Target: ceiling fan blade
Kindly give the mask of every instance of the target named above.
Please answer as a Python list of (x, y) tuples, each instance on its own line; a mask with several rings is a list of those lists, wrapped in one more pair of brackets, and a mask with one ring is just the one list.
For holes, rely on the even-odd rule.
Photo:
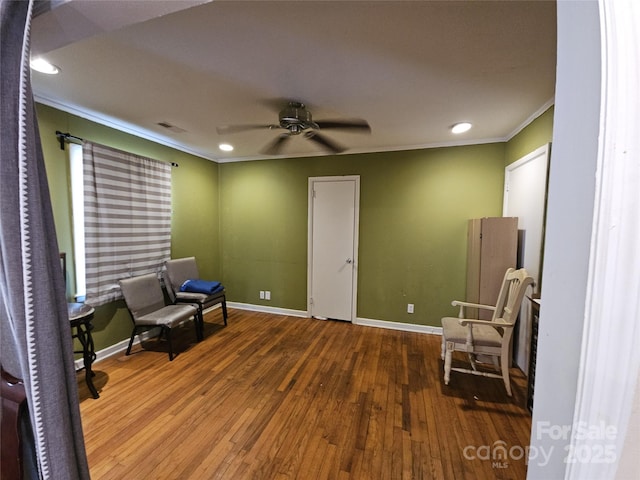
[(371, 133), (371, 129), (369, 125), (365, 120), (357, 119), (351, 120), (319, 120), (315, 122), (321, 129), (343, 129), (358, 130)]
[(290, 134), (281, 134), (270, 144), (261, 151), (262, 154), (269, 155), (276, 155), (280, 152), (284, 145), (290, 138)]
[(305, 133), (305, 137), (317, 143), (326, 149), (334, 153), (340, 153), (345, 151), (346, 149), (333, 141), (322, 135), (314, 131), (310, 131)]
[(245, 125), (234, 125), (220, 126), (216, 128), (218, 134), (229, 134), (241, 132), (251, 130), (265, 129), (269, 129), (282, 128), (278, 125), (251, 124)]

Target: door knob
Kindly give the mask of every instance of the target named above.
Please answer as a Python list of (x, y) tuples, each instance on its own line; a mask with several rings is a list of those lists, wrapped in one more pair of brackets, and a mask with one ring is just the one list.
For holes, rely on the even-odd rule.
[(353, 262), (351, 258), (347, 258), (346, 261), (347, 264), (351, 264)]

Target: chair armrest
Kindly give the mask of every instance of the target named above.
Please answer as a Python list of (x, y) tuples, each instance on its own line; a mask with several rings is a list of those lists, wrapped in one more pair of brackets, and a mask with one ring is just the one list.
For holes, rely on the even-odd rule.
[(456, 300), (452, 301), (452, 306), (459, 306), (460, 308), (458, 318), (464, 318), (464, 307), (472, 308), (476, 308), (488, 310), (495, 311), (496, 307), (495, 306), (478, 304)]
[(490, 326), (496, 328), (513, 328), (514, 324), (510, 323), (506, 323), (502, 318), (499, 318), (494, 321), (487, 320), (471, 319), (459, 318), (458, 320), (461, 326), (474, 325), (474, 324), (479, 325), (483, 325)]

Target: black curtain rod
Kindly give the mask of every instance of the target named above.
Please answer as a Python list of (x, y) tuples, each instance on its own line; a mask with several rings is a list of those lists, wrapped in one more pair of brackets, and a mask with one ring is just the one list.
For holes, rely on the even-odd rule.
[[(60, 145), (61, 150), (65, 150), (65, 143), (73, 141), (75, 143), (81, 143), (85, 141), (82, 138), (72, 135), (69, 133), (64, 133), (57, 130), (55, 133)], [(180, 165), (174, 162), (170, 162), (171, 167), (177, 167)]]
[(58, 131), (56, 131), (56, 137), (57, 137), (60, 144), (61, 151), (65, 149), (65, 142), (73, 141), (76, 143), (82, 143), (83, 139), (79, 137), (71, 135), (71, 134)]

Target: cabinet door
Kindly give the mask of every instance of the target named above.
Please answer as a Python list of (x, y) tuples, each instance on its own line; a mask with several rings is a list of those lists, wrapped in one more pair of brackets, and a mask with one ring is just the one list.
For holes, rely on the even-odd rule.
[[(466, 301), (473, 303), (480, 303), (480, 269), (481, 247), (482, 219), (471, 219), (468, 223), (467, 256), (467, 271), (466, 294)], [(477, 309), (467, 309), (465, 316), (469, 318), (478, 318), (478, 313)]]
[[(482, 226), (480, 256), (479, 304), (495, 305), (506, 269), (516, 267), (517, 257), (517, 217), (512, 217), (482, 218)], [(491, 319), (491, 311), (482, 311), (480, 317), (482, 319)]]
[[(466, 301), (488, 305), (495, 305), (504, 275), (508, 268), (516, 268), (517, 256), (517, 217), (491, 217), (487, 218), (469, 220), (468, 229), (467, 290)], [(471, 309), (466, 313), (469, 318), (491, 319), (492, 313), (486, 310), (476, 311)]]

